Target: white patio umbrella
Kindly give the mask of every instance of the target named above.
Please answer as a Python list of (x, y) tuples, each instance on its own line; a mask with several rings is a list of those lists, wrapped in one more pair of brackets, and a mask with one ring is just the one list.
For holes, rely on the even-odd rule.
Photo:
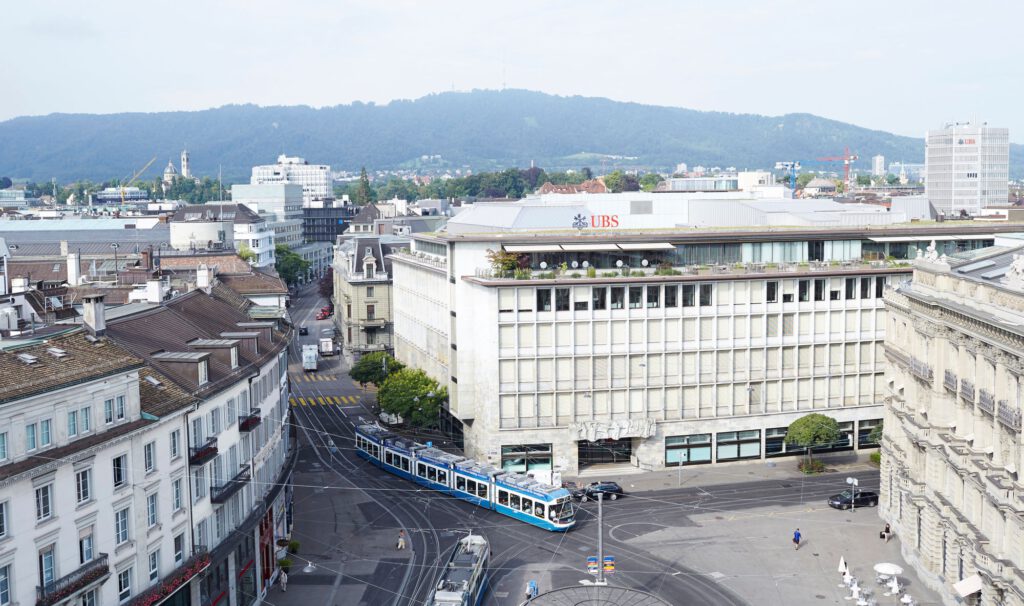
[(845, 556), (841, 556), (838, 566), (838, 573), (844, 573), (848, 572), (848, 566), (845, 560)]
[(903, 569), (898, 565), (890, 563), (879, 563), (874, 566), (874, 571), (880, 574), (888, 576), (894, 576), (903, 574)]

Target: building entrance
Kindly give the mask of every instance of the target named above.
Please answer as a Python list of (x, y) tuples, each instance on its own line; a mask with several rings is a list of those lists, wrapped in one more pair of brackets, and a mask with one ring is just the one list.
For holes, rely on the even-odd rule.
[(578, 462), (580, 469), (589, 465), (615, 463), (629, 463), (632, 453), (632, 438), (624, 438), (619, 440), (607, 439), (592, 441), (578, 441)]

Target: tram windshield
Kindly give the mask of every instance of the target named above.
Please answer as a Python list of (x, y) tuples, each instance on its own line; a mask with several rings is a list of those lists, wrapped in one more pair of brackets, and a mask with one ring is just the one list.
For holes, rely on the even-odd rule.
[(548, 509), (549, 515), (549, 519), (561, 522), (568, 522), (574, 520), (575, 510), (573, 502), (568, 498), (559, 499), (555, 504), (549, 505)]

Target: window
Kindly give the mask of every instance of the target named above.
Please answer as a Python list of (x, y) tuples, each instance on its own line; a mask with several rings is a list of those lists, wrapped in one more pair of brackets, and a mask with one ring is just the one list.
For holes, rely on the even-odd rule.
[(34, 451), (37, 447), (37, 441), (36, 432), (37, 428), (35, 424), (26, 425), (26, 451)]
[(366, 316), (367, 320), (375, 320), (375, 305), (366, 305)]
[(192, 420), (191, 445), (194, 447), (198, 447), (203, 445), (204, 441), (203, 422), (202, 418), (195, 418)]
[(650, 285), (646, 287), (646, 306), (649, 308), (656, 308), (660, 306), (660, 287), (658, 286)]
[(766, 284), (766, 301), (770, 303), (778, 302), (778, 281), (768, 281)]
[(10, 565), (0, 567), (0, 606), (9, 606), (11, 603), (11, 590), (10, 586), (11, 570)]
[(198, 364), (198, 385), (205, 385), (208, 381), (208, 368), (206, 360), (201, 360)]
[(116, 420), (120, 421), (125, 420), (126, 416), (126, 411), (125, 396), (116, 396), (116, 407), (115, 411), (116, 415)]
[(198, 502), (202, 498), (206, 496), (207, 492), (206, 469), (207, 466), (202, 466), (195, 471), (193, 477), (193, 494), (194, 502)]
[(68, 437), (75, 437), (78, 433), (78, 410), (68, 411), (67, 422), (67, 431)]
[(179, 478), (172, 481), (172, 511), (176, 512), (182, 509), (183, 493), (183, 482), (181, 478)]
[(211, 437), (218, 435), (221, 430), (221, 412), (219, 406), (210, 411), (208, 419), (209, 419), (209, 433)]
[(570, 303), (569, 288), (555, 288), (555, 305), (556, 311), (568, 311), (570, 307), (569, 303)]
[(539, 289), (536, 291), (537, 311), (551, 311), (551, 289)]
[(171, 460), (176, 459), (180, 456), (180, 430), (176, 429), (170, 433), (170, 456)]
[(552, 470), (552, 444), (526, 444), (524, 445), (507, 445), (501, 447), (501, 466), (504, 471), (525, 473), (536, 470)]
[(230, 349), (230, 364), (232, 369), (238, 369), (238, 350), (237, 346), (232, 346)]
[(845, 299), (851, 300), (856, 298), (856, 288), (857, 278), (845, 278)]
[(97, 590), (91, 590), (81, 595), (80, 606), (96, 606), (99, 604), (97, 594)]
[(629, 305), (630, 309), (635, 309), (643, 307), (643, 286), (631, 286), (629, 289)]
[(592, 290), (592, 306), (595, 311), (600, 310), (607, 310), (607, 289), (604, 287), (594, 287)]
[(369, 298), (373, 298), (374, 296), (374, 287), (371, 286), (366, 288), (366, 297)]
[(708, 306), (712, 305), (712, 284), (701, 284), (699, 292), (700, 294), (700, 306)]
[(149, 574), (149, 579), (152, 583), (159, 579), (159, 569), (160, 551), (158, 549), (148, 554)]
[(46, 419), (39, 422), (39, 439), (40, 447), (45, 447), (51, 445), (51, 420)]
[(118, 593), (118, 599), (122, 602), (128, 600), (132, 594), (131, 587), (132, 568), (130, 567), (118, 573), (117, 579)]
[(694, 435), (666, 436), (665, 466), (677, 466), (707, 463), (711, 463), (711, 434), (692, 434)]
[(809, 280), (798, 280), (798, 301), (803, 302), (809, 301), (810, 288), (810, 284)]
[(674, 308), (678, 306), (678, 286), (674, 285), (664, 285), (664, 308)]
[(7, 441), (8, 432), (0, 432), (0, 461), (6, 460), (8, 458)]
[(91, 407), (82, 407), (79, 416), (79, 423), (80, 433), (88, 433), (91, 429)]
[(114, 404), (114, 399), (108, 399), (104, 401), (104, 416), (106, 424), (112, 424), (114, 419), (114, 412), (113, 408)]
[(610, 307), (612, 310), (623, 309), (625, 306), (625, 287), (611, 287), (611, 303)]
[(124, 508), (115, 512), (115, 545), (121, 545), (128, 541), (129, 537), (129, 508)]
[(178, 534), (173, 538), (174, 554), (174, 561), (176, 565), (182, 564), (184, 557), (184, 534)]
[(841, 300), (840, 294), (841, 294), (839, 290), (830, 290), (830, 295), (829, 300), (833, 301), (837, 301)]
[(759, 458), (761, 449), (760, 430), (750, 430), (735, 432), (723, 432), (717, 434), (717, 460), (720, 461), (751, 458)]
[(127, 483), (127, 455), (121, 455), (112, 459), (113, 479), (114, 487), (119, 488), (123, 486)]
[(147, 524), (150, 529), (159, 523), (158, 498), (158, 493), (154, 493), (147, 496)]
[(216, 510), (214, 518), (215, 520), (214, 528), (215, 538), (219, 540), (225, 538), (227, 530), (226, 528), (227, 522), (227, 511), (225, 507), (221, 507)]
[(826, 283), (824, 279), (815, 279), (814, 282), (814, 301), (825, 301), (825, 285)]
[(91, 469), (86, 469), (76, 473), (76, 485), (77, 503), (85, 503), (91, 499)]
[(84, 564), (94, 559), (94, 541), (92, 527), (89, 527), (81, 532), (79, 542), (80, 563)]
[(860, 299), (866, 299), (871, 298), (872, 288), (872, 278), (868, 277), (865, 277), (860, 279)]
[(691, 307), (695, 306), (695, 286), (691, 284), (687, 284), (682, 286), (682, 307)]
[(54, 546), (52, 544), (40, 550), (38, 555), (39, 565), (39, 576), (40, 586), (44, 587), (52, 583), (56, 578), (54, 550)]
[(883, 297), (884, 292), (885, 280), (885, 276), (877, 276), (875, 279), (875, 297), (879, 298)]
[(47, 484), (35, 489), (36, 517), (37, 521), (41, 521), (49, 519), (52, 514), (52, 484)]
[(3, 502), (0, 502), (0, 538), (7, 537), (7, 501)]
[(148, 473), (152, 472), (156, 469), (155, 452), (156, 449), (155, 442), (150, 442), (144, 445), (144, 459), (145, 471)]
[(573, 303), (573, 307), (574, 311), (587, 311), (589, 308), (589, 301), (585, 300), (575, 300)]

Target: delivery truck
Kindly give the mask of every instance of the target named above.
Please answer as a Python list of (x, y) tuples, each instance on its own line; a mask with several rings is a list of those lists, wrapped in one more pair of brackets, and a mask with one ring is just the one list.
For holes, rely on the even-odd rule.
[(318, 351), (316, 345), (309, 344), (307, 345), (303, 345), (302, 350), (302, 359), (303, 369), (306, 371), (316, 371), (318, 367)]
[(319, 351), (320, 355), (325, 356), (333, 356), (335, 353), (334, 343), (332, 338), (328, 337), (321, 337), (319, 340)]

